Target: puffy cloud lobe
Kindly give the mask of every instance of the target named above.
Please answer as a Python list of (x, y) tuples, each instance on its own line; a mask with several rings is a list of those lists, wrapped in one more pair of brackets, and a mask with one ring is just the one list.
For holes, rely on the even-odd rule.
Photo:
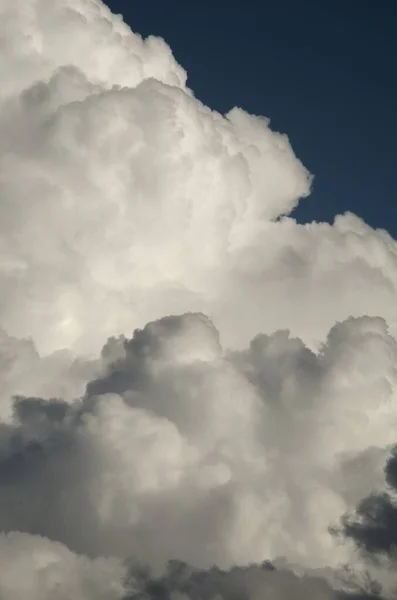
[[(162, 304), (174, 309), (197, 303), (204, 307), (210, 301), (213, 276), (233, 250), (249, 241), (257, 221), (276, 216), (308, 191), (306, 173), (292, 153), (287, 141), (270, 131), (266, 122), (249, 116), (236, 109), (225, 119), (207, 109), (180, 89), (149, 79), (134, 88), (88, 91), (89, 84), (75, 68), (68, 67), (55, 73), (52, 80), (25, 94), (24, 101), (5, 109), (4, 137), (15, 147), (8, 148), (0, 169), (1, 183), (8, 200), (3, 206), (5, 273), (9, 298), (5, 297), (3, 319), (10, 330), (21, 335), (31, 333), (43, 349), (53, 349), (56, 344), (74, 345), (79, 339), (84, 350), (95, 333), (94, 326), (101, 318), (107, 334), (159, 314), (158, 288), (163, 289)], [(31, 299), (27, 324), (22, 320), (15, 292), (28, 285)], [(53, 333), (54, 340), (43, 341), (42, 324), (43, 317), (52, 325), (46, 335)], [(51, 228), (38, 244), (43, 219), (51, 223)], [(66, 94), (78, 96), (59, 106), (56, 99)], [(22, 132), (9, 131), (10, 124), (20, 128), (25, 121)], [(6, 233), (11, 222), (12, 236)]]
[[(4, 139), (11, 141), (0, 167), (0, 182), (8, 201), (2, 205), (4, 264), (7, 294), (3, 300), (3, 321), (11, 331), (19, 335), (32, 334), (43, 350), (79, 343), (84, 350), (95, 333), (94, 325), (101, 319), (105, 328), (101, 335), (159, 315), (158, 288), (163, 289), (162, 302), (174, 309), (197, 303), (204, 307), (211, 299), (212, 279), (230, 253), (250, 239), (256, 222), (280, 214), (280, 204), (273, 187), (284, 197), (282, 211), (308, 191), (306, 173), (295, 158), (287, 142), (269, 130), (265, 121), (250, 122), (251, 117), (236, 109), (226, 119), (208, 110), (182, 90), (150, 79), (135, 88), (87, 91), (89, 84), (76, 68), (67, 67), (56, 72), (50, 81), (25, 94), (23, 100), (4, 107)], [(27, 318), (21, 320), (21, 306), (16, 295), (28, 290), (32, 298)], [(58, 107), (57, 98), (65, 96), (62, 88), (78, 97)], [(51, 229), (40, 239), (43, 220), (51, 224)], [(43, 340), (42, 325), (44, 317), (51, 326)], [(268, 167), (263, 166), (263, 156), (269, 154)]]
[[(105, 380), (91, 384), (82, 404), (46, 403), (38, 399), (19, 400), (15, 407), (16, 431), (9, 425), (4, 430), (4, 451), (2, 475), (4, 494), (3, 529), (21, 529), (61, 540), (77, 551), (93, 555), (112, 553), (123, 556), (138, 553), (141, 558), (155, 563), (170, 559), (174, 550), (181, 557), (184, 551), (196, 561), (203, 561), (203, 549), (209, 536), (215, 536), (213, 559), (222, 560), (220, 553), (224, 545), (211, 528), (221, 531), (222, 523), (216, 519), (235, 502), (219, 485), (232, 477), (226, 460), (222, 462), (210, 457), (215, 444), (223, 445), (225, 454), (235, 455), (244, 441), (234, 448), (229, 436), (242, 432), (246, 437), (253, 425), (250, 406), (255, 400), (248, 383), (241, 381), (229, 366), (216, 363), (220, 350), (217, 334), (211, 323), (200, 315), (188, 315), (180, 319), (170, 318), (148, 326), (126, 345), (126, 356), (108, 367), (114, 372), (103, 391)], [(21, 493), (21, 486), (29, 488), (30, 506), (15, 505), (14, 498)], [(237, 402), (227, 413), (225, 409), (231, 394)], [(184, 526), (170, 545), (169, 533)], [(45, 497), (51, 498), (52, 513), (42, 504)], [(191, 536), (202, 536), (191, 549)], [(215, 394), (219, 394), (219, 402), (213, 403)], [(65, 528), (65, 518), (70, 524)]]
[[(385, 231), (374, 231), (357, 217), (349, 213), (335, 217), (335, 224), (315, 223), (299, 225), (290, 217), (264, 224), (262, 235), (253, 240), (250, 247), (244, 249), (235, 261), (232, 272), (228, 274), (218, 304), (211, 308), (211, 313), (226, 343), (233, 346), (240, 345), (242, 339), (246, 343), (260, 331), (270, 333), (277, 329), (289, 329), (293, 334), (301, 338), (313, 348), (318, 348), (335, 322), (344, 320), (350, 316), (379, 315), (385, 318), (394, 335), (396, 331), (396, 313), (393, 299), (396, 287), (396, 243)], [(234, 301), (224, 303), (225, 297)], [(239, 323), (234, 328), (230, 323)]]
[(3, 82), (1, 96), (7, 98), (19, 93), (38, 81), (48, 79), (58, 67), (75, 66), (96, 83), (108, 88), (114, 85), (134, 87), (147, 78), (152, 77), (167, 84), (185, 87), (186, 73), (175, 61), (169, 48), (160, 38), (150, 37), (146, 40), (133, 33), (120, 17), (113, 15), (101, 0), (78, 0), (58, 2), (49, 8), (45, 0), (39, 0), (28, 7), (20, 0), (11, 3), (3, 0), (0, 7), (1, 21), (1, 41), (3, 49), (1, 55), (0, 70)]

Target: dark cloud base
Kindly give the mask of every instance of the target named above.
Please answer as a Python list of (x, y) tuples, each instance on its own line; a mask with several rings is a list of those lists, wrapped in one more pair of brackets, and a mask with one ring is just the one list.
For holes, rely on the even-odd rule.
[(385, 479), (390, 491), (370, 495), (362, 500), (353, 514), (345, 515), (342, 519), (342, 527), (336, 531), (351, 539), (370, 557), (375, 560), (378, 555), (385, 555), (392, 557), (397, 547), (397, 445), (393, 450), (385, 466)]
[(312, 576), (299, 576), (286, 569), (278, 569), (271, 563), (267, 561), (260, 565), (253, 565), (246, 567), (235, 567), (227, 571), (214, 567), (208, 570), (197, 570), (182, 562), (176, 561), (171, 561), (165, 574), (157, 578), (151, 577), (149, 572), (142, 568), (140, 573), (136, 567), (131, 574), (133, 582), (128, 585), (136, 588), (126, 596), (126, 600), (171, 600), (175, 598), (188, 598), (192, 600), (211, 600), (215, 598), (221, 598), (225, 600), (250, 600), (254, 598), (261, 598), (269, 600), (287, 599), (338, 600), (381, 600), (381, 594), (363, 590), (352, 592), (335, 591), (323, 578)]

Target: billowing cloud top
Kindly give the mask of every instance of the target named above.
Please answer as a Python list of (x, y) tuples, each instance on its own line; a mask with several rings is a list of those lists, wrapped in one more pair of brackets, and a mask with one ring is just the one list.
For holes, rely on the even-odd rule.
[(395, 597), (396, 494), (395, 453), (397, 334), (397, 243), (384, 231), (374, 230), (353, 214), (337, 215), (334, 222), (299, 225), (289, 215), (301, 198), (310, 193), (311, 176), (295, 156), (286, 136), (272, 131), (268, 120), (235, 108), (223, 117), (200, 103), (186, 86), (186, 74), (162, 39), (137, 36), (99, 0), (0, 0), (0, 439), (0, 597), (5, 600), (171, 599), (300, 598), (336, 600)]

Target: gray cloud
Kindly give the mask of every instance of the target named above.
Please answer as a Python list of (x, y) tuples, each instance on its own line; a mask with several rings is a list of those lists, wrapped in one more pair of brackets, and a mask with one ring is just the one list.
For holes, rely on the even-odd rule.
[(365, 551), (367, 556), (383, 554), (393, 558), (397, 545), (397, 504), (395, 495), (397, 488), (396, 472), (397, 458), (396, 446), (385, 464), (385, 479), (390, 491), (374, 492), (361, 500), (354, 513), (343, 516), (342, 531), (345, 536), (354, 540), (357, 545)]
[[(382, 320), (365, 318), (349, 320), (334, 327), (318, 356), (286, 332), (258, 336), (246, 351), (228, 352), (222, 348), (217, 330), (206, 316), (192, 313), (160, 319), (135, 332), (133, 338), (109, 338), (98, 361), (102, 375), (87, 384), (85, 395), (73, 402), (27, 397), (15, 397), (12, 423), (2, 425), (0, 433), (0, 481), (1, 495), (0, 528), (5, 532), (22, 531), (62, 543), (75, 553), (95, 560), (104, 555), (136, 561), (161, 570), (171, 560), (184, 560), (203, 570), (216, 564), (223, 568), (282, 557), (307, 569), (320, 569), (316, 582), (298, 583), (287, 569), (287, 583), (277, 582), (277, 594), (286, 594), (290, 586), (324, 589), (324, 597), (332, 597), (332, 586), (320, 571), (326, 565), (337, 574), (340, 564), (355, 559), (351, 546), (339, 544), (327, 529), (380, 479), (376, 474), (385, 452), (367, 451), (368, 446), (387, 442), (385, 423), (390, 422), (389, 402), (381, 406), (372, 388), (383, 390), (390, 371), (386, 361), (371, 360), (372, 351), (394, 357), (395, 345)], [(370, 418), (348, 436), (342, 434), (366, 410)], [(362, 479), (351, 480), (350, 473), (360, 451)], [(372, 391), (368, 397), (362, 396), (363, 383)], [(345, 381), (342, 376), (348, 367), (351, 378)], [(356, 385), (360, 394), (360, 403), (355, 404)], [(378, 439), (377, 426), (382, 429), (382, 440)], [(390, 440), (395, 434), (390, 424)]]
[(137, 574), (133, 571), (131, 586), (134, 590), (128, 595), (128, 599), (169, 600), (176, 598), (188, 598), (192, 600), (210, 600), (214, 598), (222, 598), (226, 600), (249, 600), (255, 598), (265, 598), (271, 600), (290, 598), (321, 600), (374, 600), (380, 596), (364, 591), (358, 591), (352, 594), (332, 589), (322, 577), (313, 575), (299, 576), (284, 568), (277, 569), (269, 562), (265, 562), (260, 565), (252, 565), (245, 567), (235, 567), (231, 570), (225, 571), (215, 567), (206, 571), (194, 569), (185, 563), (177, 561), (172, 561), (163, 575), (156, 578), (144, 571)]

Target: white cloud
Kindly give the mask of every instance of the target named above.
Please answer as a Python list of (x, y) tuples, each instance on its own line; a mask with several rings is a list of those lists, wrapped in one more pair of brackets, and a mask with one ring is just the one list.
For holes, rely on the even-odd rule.
[[(30, 575), (20, 582), (11, 572), (0, 591), (7, 600), (26, 598), (27, 581), (37, 597), (117, 598), (103, 578), (111, 562), (95, 563), (102, 556), (137, 559), (156, 567), (173, 558), (207, 568), (213, 563), (226, 567), (282, 556), (306, 568), (337, 567), (340, 560), (355, 560), (352, 542), (340, 545), (327, 529), (367, 495), (382, 488), (384, 459), (395, 440), (397, 244), (385, 231), (375, 231), (354, 214), (338, 215), (333, 224), (315, 223), (300, 225), (287, 216), (310, 189), (311, 177), (292, 151), (288, 138), (272, 131), (267, 120), (235, 108), (225, 117), (202, 105), (186, 86), (186, 74), (162, 39), (141, 39), (98, 0), (0, 1), (0, 327), (0, 530), (13, 533), (0, 539), (0, 553)], [(52, 556), (48, 587), (37, 566), (26, 566), (27, 556), (37, 551), (38, 556)], [(120, 581), (116, 565), (107, 583)], [(288, 593), (281, 585), (271, 596), (277, 598)], [(28, 397), (14, 404), (13, 395)], [(333, 593), (323, 586), (324, 599)], [(50, 588), (59, 576), (60, 588)]]

